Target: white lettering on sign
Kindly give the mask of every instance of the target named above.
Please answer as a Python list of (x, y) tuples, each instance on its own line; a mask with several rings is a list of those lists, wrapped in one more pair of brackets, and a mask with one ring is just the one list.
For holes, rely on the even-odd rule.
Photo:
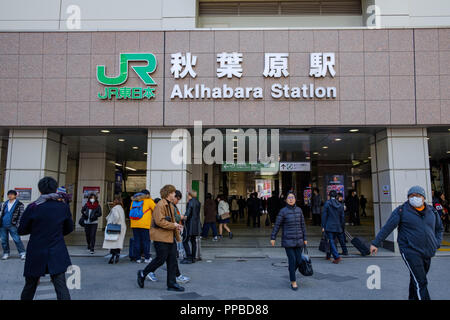
[(193, 55), (189, 52), (184, 55), (180, 53), (171, 54), (171, 62), (172, 66), (170, 71), (176, 79), (180, 78), (184, 78), (188, 73), (193, 79), (197, 75), (193, 68), (196, 64), (197, 60), (197, 56)]
[(263, 75), (266, 77), (271, 77), (280, 78), (282, 74), (285, 78), (289, 75), (288, 70), (288, 53), (265, 53), (265, 65)]
[(292, 98), (296, 99), (301, 98), (310, 99), (315, 98), (336, 98), (336, 87), (315, 87), (312, 83), (308, 85), (304, 84), (300, 87), (291, 87), (288, 85), (282, 85), (278, 83), (274, 83), (271, 88), (271, 97), (278, 99), (283, 97), (286, 98)]
[(309, 75), (316, 77), (325, 77), (328, 71), (333, 78), (336, 73), (334, 69), (335, 63), (335, 53), (310, 53), (310, 71)]
[(228, 78), (232, 78), (232, 76), (237, 76), (235, 77), (241, 78), (243, 71), (241, 64), (243, 60), (242, 53), (233, 52), (231, 53), (222, 52), (222, 53), (217, 54), (217, 62), (219, 63), (219, 67), (217, 69), (217, 78), (221, 78), (225, 76)]

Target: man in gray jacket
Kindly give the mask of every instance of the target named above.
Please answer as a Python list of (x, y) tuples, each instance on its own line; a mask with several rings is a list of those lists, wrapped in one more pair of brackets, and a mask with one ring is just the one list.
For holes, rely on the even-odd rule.
[(379, 232), (372, 244), (370, 250), (372, 255), (377, 254), (377, 248), (397, 226), (398, 230), (398, 235), (397, 240), (402, 257), (410, 273), (409, 300), (429, 300), (430, 298), (427, 288), (427, 274), (430, 267), (431, 259), (435, 254), (441, 243), (443, 228), (441, 220), (436, 210), (425, 202), (426, 192), (421, 186), (414, 186), (409, 189), (407, 196), (409, 200), (395, 209), (384, 226)]

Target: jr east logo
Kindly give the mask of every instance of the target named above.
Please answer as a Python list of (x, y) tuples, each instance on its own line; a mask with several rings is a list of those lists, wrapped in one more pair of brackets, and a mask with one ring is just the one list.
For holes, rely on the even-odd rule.
[[(141, 99), (145, 98), (150, 99), (155, 96), (155, 88), (149, 87), (150, 86), (155, 86), (156, 82), (152, 78), (150, 74), (156, 70), (157, 62), (155, 55), (151, 53), (120, 53), (120, 66), (119, 75), (115, 77), (110, 77), (106, 75), (106, 69), (104, 65), (97, 66), (97, 78), (98, 82), (106, 86), (112, 86), (110, 87), (105, 87), (103, 92), (98, 92), (98, 98), (103, 100), (115, 97), (117, 99)], [(146, 65), (132, 65), (131, 67), (141, 80), (147, 87), (126, 87), (128, 86), (117, 87), (127, 82), (128, 76), (129, 64), (134, 62), (146, 62)]]

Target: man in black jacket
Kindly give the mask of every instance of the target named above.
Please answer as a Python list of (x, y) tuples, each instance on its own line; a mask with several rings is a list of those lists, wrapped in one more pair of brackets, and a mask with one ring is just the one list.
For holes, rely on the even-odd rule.
[(27, 258), (25, 262), (24, 275), (26, 282), (21, 297), (22, 300), (32, 300), (34, 296), (40, 277), (46, 274), (50, 274), (57, 296), (57, 300), (70, 300), (70, 295), (66, 284), (65, 273), (71, 264), (69, 254), (63, 237), (73, 231), (73, 226), (72, 215), (68, 204), (63, 201), (60, 194), (56, 193), (57, 188), (57, 184), (56, 180), (50, 177), (44, 177), (39, 181), (38, 186), (41, 196), (34, 202), (27, 206), (20, 223), (18, 230), (20, 235), (30, 235), (30, 239), (27, 247)]
[(359, 199), (357, 195), (355, 190), (352, 190), (351, 193), (347, 199), (346, 202), (347, 209), (349, 213), (350, 223), (352, 223), (352, 225), (356, 225), (359, 226), (360, 224), (359, 209)]
[[(186, 254), (186, 258), (179, 263), (186, 264), (195, 263), (196, 252), (197, 250), (196, 237), (200, 235), (201, 231), (200, 218), (200, 213), (201, 203), (197, 200), (197, 191), (192, 191), (188, 193), (188, 202), (186, 208), (186, 212), (183, 218), (185, 221), (184, 231), (183, 244)], [(189, 245), (189, 241), (192, 247), (191, 249)]]
[(338, 193), (333, 189), (329, 194), (330, 198), (325, 204), (323, 208), (322, 217), (322, 231), (325, 232), (330, 244), (331, 255), (332, 254), (334, 258), (333, 263), (338, 264), (342, 259), (337, 250), (334, 240), (336, 238), (338, 238), (341, 245), (344, 253), (346, 253), (347, 249), (345, 243), (344, 235), (345, 217), (343, 205), (336, 199)]
[(0, 233), (3, 251), (3, 255), (2, 259), (6, 260), (10, 257), (9, 236), (10, 234), (15, 244), (20, 256), (22, 260), (25, 260), (26, 253), (25, 252), (25, 248), (21, 240), (17, 230), (19, 223), (24, 211), (24, 204), (16, 199), (18, 193), (14, 190), (9, 190), (7, 194), (8, 197), (8, 201), (5, 201), (1, 206)]

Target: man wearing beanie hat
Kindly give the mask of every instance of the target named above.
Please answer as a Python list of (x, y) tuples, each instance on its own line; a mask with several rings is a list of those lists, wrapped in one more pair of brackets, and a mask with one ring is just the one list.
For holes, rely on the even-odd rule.
[(372, 242), (370, 249), (372, 255), (377, 254), (377, 249), (392, 231), (398, 227), (397, 243), (398, 242), (401, 255), (410, 273), (409, 300), (429, 300), (430, 298), (427, 288), (427, 274), (430, 268), (431, 260), (441, 243), (443, 228), (441, 220), (436, 210), (425, 202), (426, 194), (424, 189), (419, 186), (414, 186), (409, 189), (407, 196), (408, 200), (394, 210), (386, 223)]

